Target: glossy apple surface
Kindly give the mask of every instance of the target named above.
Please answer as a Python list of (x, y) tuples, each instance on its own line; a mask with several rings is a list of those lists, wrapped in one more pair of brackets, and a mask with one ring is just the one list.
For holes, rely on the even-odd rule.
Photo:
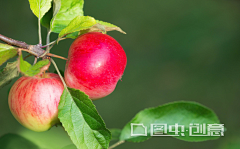
[(55, 124), (59, 123), (58, 116), (58, 106), (60, 99), (62, 93), (64, 88), (62, 83), (58, 75), (53, 73), (47, 73), (43, 76), (27, 77), (23, 76), (16, 81), (10, 90), (8, 100), (10, 109), (15, 118), (24, 126), (34, 131), (40, 132), (45, 131), (51, 128)]
[(72, 44), (69, 50), (68, 56), (68, 60), (66, 65), (64, 78), (66, 83), (69, 87), (78, 89), (84, 92), (93, 100), (101, 98), (106, 96), (113, 92), (115, 88), (117, 83), (122, 76), (126, 66), (127, 60), (125, 52), (119, 43), (115, 39), (108, 35), (97, 32), (92, 32), (81, 35), (77, 38)]

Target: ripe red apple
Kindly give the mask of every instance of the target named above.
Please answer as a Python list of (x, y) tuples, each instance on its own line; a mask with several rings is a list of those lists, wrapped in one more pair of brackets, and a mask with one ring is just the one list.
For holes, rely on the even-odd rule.
[(59, 123), (58, 116), (58, 106), (60, 99), (60, 97), (63, 91), (64, 87), (58, 75), (53, 73), (46, 73), (45, 75), (30, 77), (23, 76), (15, 82), (10, 91), (8, 99), (10, 109), (15, 118), (24, 126), (34, 131), (40, 132), (45, 131), (51, 128), (55, 124)]
[(108, 35), (97, 32), (92, 32), (81, 35), (77, 38), (72, 44), (69, 50), (68, 56), (68, 60), (66, 65), (64, 78), (66, 83), (69, 87), (78, 89), (86, 93), (92, 100), (101, 98), (106, 96), (113, 92), (119, 79), (122, 77), (124, 70), (126, 66), (127, 60), (125, 52), (119, 43), (115, 39)]

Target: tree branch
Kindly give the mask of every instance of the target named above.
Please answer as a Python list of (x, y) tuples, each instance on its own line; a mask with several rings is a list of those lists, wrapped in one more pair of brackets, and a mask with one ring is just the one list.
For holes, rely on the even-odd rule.
[(6, 43), (12, 45), (17, 46), (21, 48), (28, 49), (29, 45), (24, 42), (15, 40), (5, 36), (4, 37), (1, 33), (0, 35), (0, 40), (1, 40)]
[(10, 45), (16, 46), (20, 48), (20, 49), (29, 53), (33, 55), (38, 58), (40, 57), (44, 59), (46, 59), (48, 57), (54, 57), (62, 59), (67, 60), (66, 58), (53, 54), (49, 53), (45, 53), (46, 51), (41, 48), (41, 45), (29, 45), (26, 43), (21, 41), (15, 40), (0, 34), (0, 40), (1, 40), (6, 43)]

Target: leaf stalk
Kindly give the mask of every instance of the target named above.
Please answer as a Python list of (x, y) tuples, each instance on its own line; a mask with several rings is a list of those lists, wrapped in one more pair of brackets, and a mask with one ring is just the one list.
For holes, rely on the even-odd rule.
[(124, 143), (126, 141), (123, 140), (121, 141), (119, 141), (108, 148), (108, 149), (112, 149)]

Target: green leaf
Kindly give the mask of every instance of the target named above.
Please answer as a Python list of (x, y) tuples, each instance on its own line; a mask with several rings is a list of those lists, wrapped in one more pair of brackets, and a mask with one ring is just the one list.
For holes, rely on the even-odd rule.
[(69, 23), (76, 17), (80, 15), (81, 16), (83, 16), (83, 7), (84, 1), (82, 0), (55, 0), (54, 3), (54, 11), (53, 16), (54, 14), (53, 20), (52, 18), (50, 27), (51, 31), (56, 33), (60, 33), (62, 29), (66, 28)]
[(83, 34), (90, 32), (101, 32), (106, 33), (107, 31), (111, 31), (115, 30), (120, 32), (124, 34), (126, 34), (126, 32), (125, 32), (120, 28), (115, 25), (114, 25), (110, 23), (97, 20), (96, 19), (96, 24), (92, 26), (92, 27), (81, 31), (80, 33)]
[(12, 58), (17, 55), (17, 49), (15, 47), (5, 44), (0, 43), (0, 65), (1, 65), (9, 59)]
[(51, 9), (42, 17), (41, 21), (41, 25), (49, 29), (50, 29), (50, 22), (53, 16), (53, 7), (51, 7)]
[(22, 55), (20, 55), (18, 61), (18, 67), (19, 71), (25, 75), (26, 76), (34, 76), (40, 74), (44, 71), (47, 70), (50, 65), (50, 61), (47, 59), (42, 60), (38, 62), (34, 65), (33, 66), (26, 61), (23, 60)]
[(20, 76), (19, 75), (17, 67), (17, 61), (13, 62), (7, 63), (6, 67), (1, 70), (0, 73), (0, 89), (5, 86), (9, 84), (12, 80), (13, 79), (16, 77)]
[(53, 17), (55, 17), (59, 11), (61, 7), (61, 0), (53, 0)]
[(117, 26), (107, 22), (99, 21), (101, 20), (96, 20), (96, 22), (100, 24), (105, 26), (106, 27), (117, 27)]
[(69, 145), (68, 145), (62, 148), (63, 149), (77, 149), (75, 145), (73, 144)]
[(91, 27), (96, 24), (96, 20), (92, 17), (88, 16), (78, 16), (76, 17), (69, 23), (67, 27), (62, 30), (59, 34), (59, 38), (71, 33), (86, 29), (90, 28)]
[[(190, 124), (197, 124), (202, 125), (206, 124), (206, 128), (210, 124), (219, 124), (219, 120), (214, 112), (208, 108), (204, 106), (194, 102), (173, 102), (165, 105), (153, 108), (146, 109), (138, 113), (123, 129), (119, 140), (125, 140), (135, 142), (139, 142), (147, 140), (151, 137), (151, 128), (154, 127), (150, 124), (167, 124), (167, 126), (162, 126), (166, 129), (165, 133), (169, 135), (174, 135), (174, 132), (171, 131), (169, 126), (172, 126), (173, 130), (176, 123), (184, 127), (184, 131), (181, 131), (181, 127), (178, 128), (177, 131), (180, 131), (176, 137), (181, 140), (193, 142), (210, 140), (219, 138), (219, 136), (189, 136), (190, 130)], [(147, 127), (147, 136), (137, 136), (131, 135), (131, 123), (135, 125), (136, 124), (142, 124), (142, 127), (138, 126), (139, 127), (133, 127), (132, 134), (144, 134), (144, 129), (143, 126)], [(202, 133), (192, 133), (195, 135), (201, 135)], [(196, 132), (196, 128), (192, 131)]]
[(118, 31), (124, 34), (126, 34), (126, 32), (125, 32), (119, 27), (110, 23), (97, 20), (96, 19), (97, 24), (95, 25), (90, 29), (89, 30), (88, 32), (94, 31), (101, 32), (113, 31), (114, 30)]
[(126, 34), (126, 32), (125, 32), (119, 27), (110, 23), (97, 20), (97, 23), (103, 26), (104, 26), (106, 31), (111, 31), (115, 30), (120, 32), (124, 34)]
[(3, 149), (39, 149), (39, 147), (29, 140), (28, 140), (25, 138), (21, 136), (16, 134), (11, 134), (12, 133), (8, 134), (3, 135), (5, 136), (0, 137), (0, 146), (1, 144), (0, 148)]
[(53, 0), (53, 5), (49, 11), (45, 14), (41, 20), (41, 22), (42, 26), (47, 27), (45, 28), (50, 29), (50, 24), (53, 17), (57, 14), (60, 9), (61, 5), (61, 0)]
[(119, 140), (121, 133), (122, 130), (120, 129), (110, 129), (111, 135), (112, 133), (112, 137), (111, 141), (115, 140)]
[(95, 149), (108, 148), (110, 140), (111, 140), (111, 135), (110, 131), (106, 128), (106, 126), (104, 122), (98, 113), (95, 106), (94, 105), (87, 95), (80, 91), (75, 89), (69, 88), (69, 90), (65, 89), (62, 94), (60, 102), (58, 107), (59, 111), (58, 116), (63, 126), (68, 133), (70, 137), (73, 142), (77, 147), (78, 148), (85, 149)]
[(78, 31), (67, 35), (66, 34), (66, 38), (70, 38), (75, 39), (80, 35), (80, 32)]
[(41, 19), (45, 14), (46, 13), (48, 12), (51, 7), (51, 1), (53, 0), (29, 0), (30, 7), (32, 11), (34, 14), (35, 15), (39, 18)]

